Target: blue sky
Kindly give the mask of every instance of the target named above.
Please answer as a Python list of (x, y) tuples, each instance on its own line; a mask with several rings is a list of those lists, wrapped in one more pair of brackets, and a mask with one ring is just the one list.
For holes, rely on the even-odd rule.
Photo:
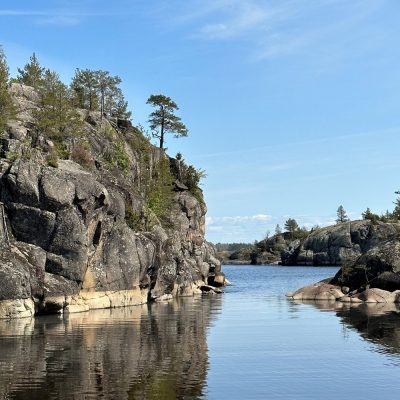
[(136, 1), (132, 0), (28, 1), (3, 0), (0, 5), (0, 42), (4, 47), (13, 75), (35, 51), (43, 65), (59, 71), (64, 80), (69, 81), (76, 67), (108, 70), (123, 79), (123, 88), (132, 109), (134, 122), (145, 125), (150, 109), (145, 103), (150, 94), (163, 93), (174, 99), (180, 107), (180, 115), (190, 130), (188, 138), (167, 139), (168, 152), (173, 155), (181, 150), (186, 160), (207, 172), (203, 187), (208, 207), (207, 238), (212, 241), (255, 241), (290, 217), (296, 218), (301, 225), (328, 224), (334, 222), (337, 207), (342, 204), (352, 218), (358, 218), (366, 206), (379, 213), (393, 207), (394, 191), (399, 189), (400, 99), (400, 0), (204, 0)]

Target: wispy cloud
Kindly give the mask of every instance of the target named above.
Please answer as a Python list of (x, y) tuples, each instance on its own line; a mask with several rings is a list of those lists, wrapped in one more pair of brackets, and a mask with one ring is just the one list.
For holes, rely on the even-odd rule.
[(44, 18), (40, 18), (35, 21), (36, 24), (40, 26), (57, 26), (66, 27), (78, 25), (81, 21), (81, 17), (72, 16), (68, 16), (57, 15)]
[(272, 216), (265, 214), (256, 214), (258, 215), (246, 216), (233, 216), (211, 217), (207, 217), (206, 220), (206, 224), (207, 226), (212, 225), (218, 223), (234, 223), (232, 224), (239, 223), (252, 221), (263, 222), (268, 221), (272, 219)]
[(255, 2), (249, 1), (234, 1), (230, 4), (221, 6), (219, 11), (224, 11), (227, 15), (218, 22), (203, 25), (193, 36), (206, 39), (224, 39), (236, 37), (247, 33), (262, 27), (273, 18), (277, 11), (270, 8), (266, 8), (261, 6)]
[(65, 27), (76, 25), (82, 22), (86, 18), (116, 15), (115, 11), (111, 12), (98, 10), (88, 10), (90, 11), (74, 8), (62, 8), (56, 9), (44, 9), (40, 10), (34, 9), (0, 9), (0, 17), (27, 18), (31, 18), (36, 25), (47, 26), (56, 26)]
[[(395, 127), (362, 132), (345, 134), (336, 134), (338, 135), (324, 137), (306, 140), (280, 143), (272, 145), (244, 148), (236, 150), (203, 154), (199, 154), (193, 157), (197, 159), (210, 158), (216, 158), (233, 155), (241, 155), (254, 152), (264, 152), (268, 150), (273, 150), (279, 148), (286, 148), (289, 146), (296, 146), (329, 143), (338, 143), (352, 139), (360, 139), (373, 136), (395, 135), (396, 136), (400, 134), (400, 126)], [(292, 163), (278, 164), (278, 169), (287, 169), (285, 166), (290, 168), (296, 165)]]
[[(354, 50), (349, 49), (348, 43), (359, 40), (363, 22), (385, 4), (385, 0), (308, 0), (281, 0), (277, 2), (261, 0), (188, 0), (182, 7), (182, 2), (173, 2), (174, 15), (170, 19), (175, 24), (186, 24), (191, 31), (189, 37), (198, 39), (215, 41), (241, 38), (249, 40), (252, 45), (250, 49), (251, 59), (258, 60), (290, 55), (314, 52), (319, 57), (331, 54), (338, 61), (343, 58), (343, 54), (349, 55), (354, 54)], [(367, 30), (362, 33), (363, 39), (363, 46), (369, 47), (377, 45), (373, 39), (377, 32)]]
[(248, 241), (250, 237), (258, 238), (265, 234), (268, 225), (273, 218), (271, 215), (260, 213), (259, 214), (251, 215), (223, 216), (209, 216), (206, 218), (207, 234), (210, 240), (219, 241)]

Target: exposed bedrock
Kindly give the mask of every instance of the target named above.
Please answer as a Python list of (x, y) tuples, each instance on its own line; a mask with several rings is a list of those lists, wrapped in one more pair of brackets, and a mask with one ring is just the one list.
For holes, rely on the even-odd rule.
[(40, 312), (75, 311), (139, 304), (165, 296), (188, 295), (198, 292), (210, 279), (222, 283), (219, 263), (214, 256), (214, 250), (204, 239), (204, 222), (205, 206), (201, 204), (188, 192), (176, 193), (172, 218), (176, 221), (177, 229), (168, 232), (160, 226), (155, 226), (151, 232), (136, 233), (126, 225), (121, 204), (117, 204), (118, 193), (112, 193), (92, 175), (71, 161), (61, 161), (58, 169), (41, 165), (35, 162), (20, 160), (4, 170), (1, 179), (1, 207), (0, 302), (0, 313), (1, 317), (25, 316)]
[(289, 243), (288, 248), (282, 251), (281, 258), (283, 265), (342, 265), (355, 260), (360, 256), (379, 244), (397, 237), (400, 232), (400, 223), (386, 223), (378, 221), (374, 223), (369, 220), (362, 220), (343, 223), (319, 229), (313, 232), (303, 241), (298, 240)]

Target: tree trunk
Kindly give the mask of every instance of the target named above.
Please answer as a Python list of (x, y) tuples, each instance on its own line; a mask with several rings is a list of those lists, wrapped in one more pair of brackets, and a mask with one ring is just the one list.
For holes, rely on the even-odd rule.
[(164, 124), (163, 121), (161, 125), (160, 138), (160, 148), (163, 149), (164, 143)]
[(164, 143), (164, 124), (165, 126), (164, 110), (162, 106), (161, 105), (162, 113), (161, 125), (160, 132), (160, 148), (163, 149)]

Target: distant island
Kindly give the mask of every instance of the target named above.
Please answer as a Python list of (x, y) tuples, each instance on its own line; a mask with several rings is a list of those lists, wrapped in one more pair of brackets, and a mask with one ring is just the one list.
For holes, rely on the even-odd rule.
[(400, 233), (400, 223), (399, 219), (400, 209), (400, 200), (396, 199), (394, 210), (379, 216), (368, 209), (363, 213), (363, 220), (349, 221), (343, 206), (339, 206), (337, 213), (337, 219), (336, 224), (326, 227), (315, 227), (309, 230), (304, 227), (300, 228), (296, 220), (289, 218), (285, 224), (284, 233), (278, 225), (274, 234), (252, 244), (240, 243), (233, 243), (227, 244), (219, 243), (215, 244), (216, 255), (223, 264), (249, 265), (278, 264), (289, 266), (328, 266), (336, 265), (340, 266), (353, 261), (376, 246), (389, 240), (396, 239)]

